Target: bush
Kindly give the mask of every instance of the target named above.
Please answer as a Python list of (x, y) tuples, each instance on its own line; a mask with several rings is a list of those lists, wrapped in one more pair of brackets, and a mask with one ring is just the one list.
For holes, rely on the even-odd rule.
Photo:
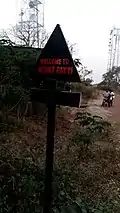
[[(0, 162), (1, 160), (0, 169), (0, 212), (3, 213), (11, 212), (20, 213), (35, 213), (40, 212), (42, 213), (42, 209), (44, 201), (44, 171), (40, 166), (35, 164), (32, 160), (33, 159), (25, 159), (27, 160), (21, 159), (13, 158), (9, 152), (9, 151), (3, 148), (1, 151)], [(61, 171), (56, 167), (54, 168), (53, 177), (53, 195), (54, 199), (53, 202), (53, 212), (61, 212), (61, 209), (68, 205), (70, 205), (72, 200), (73, 199), (71, 195), (72, 193), (69, 182), (65, 182), (65, 178), (63, 181), (63, 172)], [(64, 177), (65, 175), (67, 179), (68, 174), (64, 172)]]
[(84, 84), (86, 83), (75, 83), (77, 84), (72, 84), (72, 88), (73, 92), (74, 90), (82, 93), (83, 97), (83, 99), (87, 100), (96, 98), (98, 96), (98, 92), (97, 88), (91, 85), (87, 86), (87, 85)]
[(88, 148), (89, 145), (94, 142), (96, 138), (99, 139), (99, 137), (103, 137), (108, 136), (109, 130), (109, 129), (111, 125), (109, 122), (103, 120), (103, 118), (99, 116), (94, 116), (89, 113), (80, 113), (80, 112), (76, 114), (76, 118), (74, 119), (78, 122), (77, 123), (76, 129), (74, 134), (72, 140), (73, 141), (76, 143), (83, 145), (83, 146)]
[[(36, 212), (42, 213), (42, 208), (44, 200), (44, 170), (40, 166), (35, 164), (30, 158), (25, 160), (21, 159), (13, 158), (7, 150), (2, 149), (0, 159), (1, 163), (0, 164), (0, 212), (3, 213), (13, 212), (18, 213), (38, 213)], [(71, 212), (77, 213), (81, 212), (82, 213), (95, 213), (99, 212), (101, 213), (105, 212), (106, 213), (119, 212), (120, 207), (119, 202), (109, 201), (105, 203), (101, 203), (93, 204), (87, 200), (80, 198), (76, 198), (72, 193), (72, 189), (71, 184), (68, 179), (69, 175), (67, 172), (63, 172), (58, 168), (54, 166), (53, 179), (53, 198), (54, 196), (52, 212), (57, 213), (73, 213)], [(118, 211), (114, 211), (115, 207)]]
[(102, 84), (98, 84), (97, 87), (99, 90), (107, 91), (108, 90), (111, 88), (110, 86)]

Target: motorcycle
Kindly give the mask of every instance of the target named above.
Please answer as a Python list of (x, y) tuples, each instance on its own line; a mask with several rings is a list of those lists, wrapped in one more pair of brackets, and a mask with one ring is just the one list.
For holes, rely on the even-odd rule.
[(107, 98), (103, 98), (103, 101), (101, 106), (104, 107), (110, 106), (109, 105), (109, 99)]
[(111, 96), (109, 101), (110, 103), (110, 107), (114, 106), (113, 105), (114, 96), (113, 98), (113, 95), (112, 98)]
[(101, 106), (106, 107), (112, 107), (113, 105), (113, 97), (109, 97), (107, 98), (103, 98), (103, 101)]

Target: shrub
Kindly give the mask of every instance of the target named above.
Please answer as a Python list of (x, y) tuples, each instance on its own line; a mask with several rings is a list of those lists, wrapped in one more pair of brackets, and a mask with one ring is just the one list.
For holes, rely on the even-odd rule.
[(87, 147), (92, 143), (94, 142), (96, 138), (108, 136), (109, 129), (111, 125), (109, 122), (103, 120), (103, 118), (99, 116), (94, 116), (89, 113), (85, 112), (86, 113), (80, 112), (82, 113), (78, 112), (75, 119), (77, 122), (77, 124), (75, 132), (72, 139), (74, 142), (79, 143), (84, 146)]
[(88, 86), (84, 83), (75, 83), (77, 84), (72, 84), (72, 90), (74, 90), (82, 93), (83, 97), (83, 99), (86, 99), (87, 100), (96, 98), (98, 96), (98, 92), (97, 88), (91, 85), (88, 85)]
[[(35, 213), (40, 212), (42, 213), (42, 209), (44, 200), (44, 171), (40, 166), (35, 164), (32, 160), (33, 159), (25, 159), (27, 160), (21, 159), (13, 158), (9, 151), (3, 148), (1, 151), (0, 162), (1, 160), (0, 169), (0, 212), (3, 213), (11, 212), (20, 213)], [(72, 192), (69, 181), (67, 183), (63, 177), (63, 172), (61, 171), (56, 167), (54, 168), (53, 177), (53, 198), (54, 196), (53, 205), (53, 212), (58, 212), (60, 213), (62, 208), (71, 204), (73, 198), (71, 197)], [(64, 172), (64, 176), (68, 177), (68, 174)]]

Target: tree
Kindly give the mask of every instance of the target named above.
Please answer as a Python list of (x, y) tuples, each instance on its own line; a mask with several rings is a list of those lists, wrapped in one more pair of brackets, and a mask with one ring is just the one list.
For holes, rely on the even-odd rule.
[(76, 53), (76, 43), (72, 43), (69, 41), (67, 41), (67, 44), (70, 52), (72, 56)]
[[(86, 77), (90, 75), (90, 73), (91, 75), (93, 71), (92, 70), (88, 70), (88, 68), (87, 67), (82, 64), (84, 63), (82, 63), (80, 58), (75, 58), (74, 61), (74, 63), (78, 70), (78, 72), (80, 76), (81, 80), (85, 81)], [(68, 46), (70, 51), (73, 56), (75, 54), (73, 53), (77, 53), (76, 52), (75, 48), (76, 44), (71, 44), (68, 40)], [(90, 77), (89, 80), (89, 82), (92, 82), (93, 81)]]
[[(29, 21), (25, 21), (22, 25), (22, 27), (21, 28), (21, 24), (17, 24), (16, 26), (12, 26), (9, 30), (5, 31), (6, 30), (1, 31), (0, 36), (1, 40), (2, 39), (10, 40), (17, 45), (20, 45), (28, 47), (36, 47), (37, 45), (36, 37), (37, 31), (38, 30), (33, 27), (31, 22)], [(44, 46), (45, 44), (48, 39), (49, 36), (45, 29), (42, 29), (41, 32), (41, 37), (39, 41), (39, 48), (45, 47)]]
[(78, 58), (74, 60), (75, 66), (77, 67), (78, 71), (79, 74), (82, 81), (85, 81), (87, 76), (90, 76), (88, 75), (92, 74), (93, 71), (92, 70), (88, 70), (86, 66), (85, 67), (81, 61), (82, 60)]
[(82, 63), (80, 59), (76, 59), (74, 60), (75, 66), (79, 68), (81, 65), (82, 67)]
[(21, 25), (18, 24), (14, 27), (12, 27), (11, 32), (11, 33), (16, 39), (16, 43), (26, 46), (32, 47), (34, 46), (36, 42), (35, 38), (36, 34), (36, 30), (35, 30), (31, 27), (31, 23), (28, 21), (26, 21), (26, 23), (25, 21), (23, 25), (22, 23), (22, 27), (21, 29)]
[[(29, 97), (29, 90), (26, 90), (26, 88), (24, 88), (24, 80), (22, 76), (21, 67), (17, 64), (21, 64), (17, 62), (19, 62), (19, 58), (17, 58), (15, 53), (13, 49), (13, 46), (11, 42), (9, 44), (9, 41), (1, 40), (0, 43), (0, 109), (2, 112), (2, 117), (7, 115), (19, 106), (25, 105), (28, 103)], [(21, 58), (25, 56), (21, 55)]]
[(100, 83), (107, 86), (115, 87), (116, 88), (120, 86), (120, 67), (113, 67), (113, 68), (104, 74), (103, 74), (102, 78), (103, 76), (103, 81)]
[(92, 84), (93, 80), (92, 78), (87, 78), (85, 81), (86, 85), (88, 85), (88, 86)]

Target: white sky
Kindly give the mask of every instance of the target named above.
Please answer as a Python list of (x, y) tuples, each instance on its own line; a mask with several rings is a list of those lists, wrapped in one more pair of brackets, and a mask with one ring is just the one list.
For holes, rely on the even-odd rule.
[[(103, 73), (106, 72), (107, 63), (108, 55), (108, 47), (109, 35), (110, 31), (113, 26), (120, 27), (120, 0), (60, 0), (45, 0), (45, 27), (48, 32), (52, 32), (57, 23), (61, 25), (64, 34), (67, 40), (68, 40), (72, 43), (77, 43), (77, 47), (79, 50), (77, 54), (82, 60), (84, 64), (90, 69), (94, 70), (94, 79), (96, 82), (100, 81)], [(7, 28), (11, 24), (15, 24), (16, 20), (16, 14), (19, 13), (18, 6), (20, 4), (20, 0), (1, 0), (0, 5), (0, 28)]]

